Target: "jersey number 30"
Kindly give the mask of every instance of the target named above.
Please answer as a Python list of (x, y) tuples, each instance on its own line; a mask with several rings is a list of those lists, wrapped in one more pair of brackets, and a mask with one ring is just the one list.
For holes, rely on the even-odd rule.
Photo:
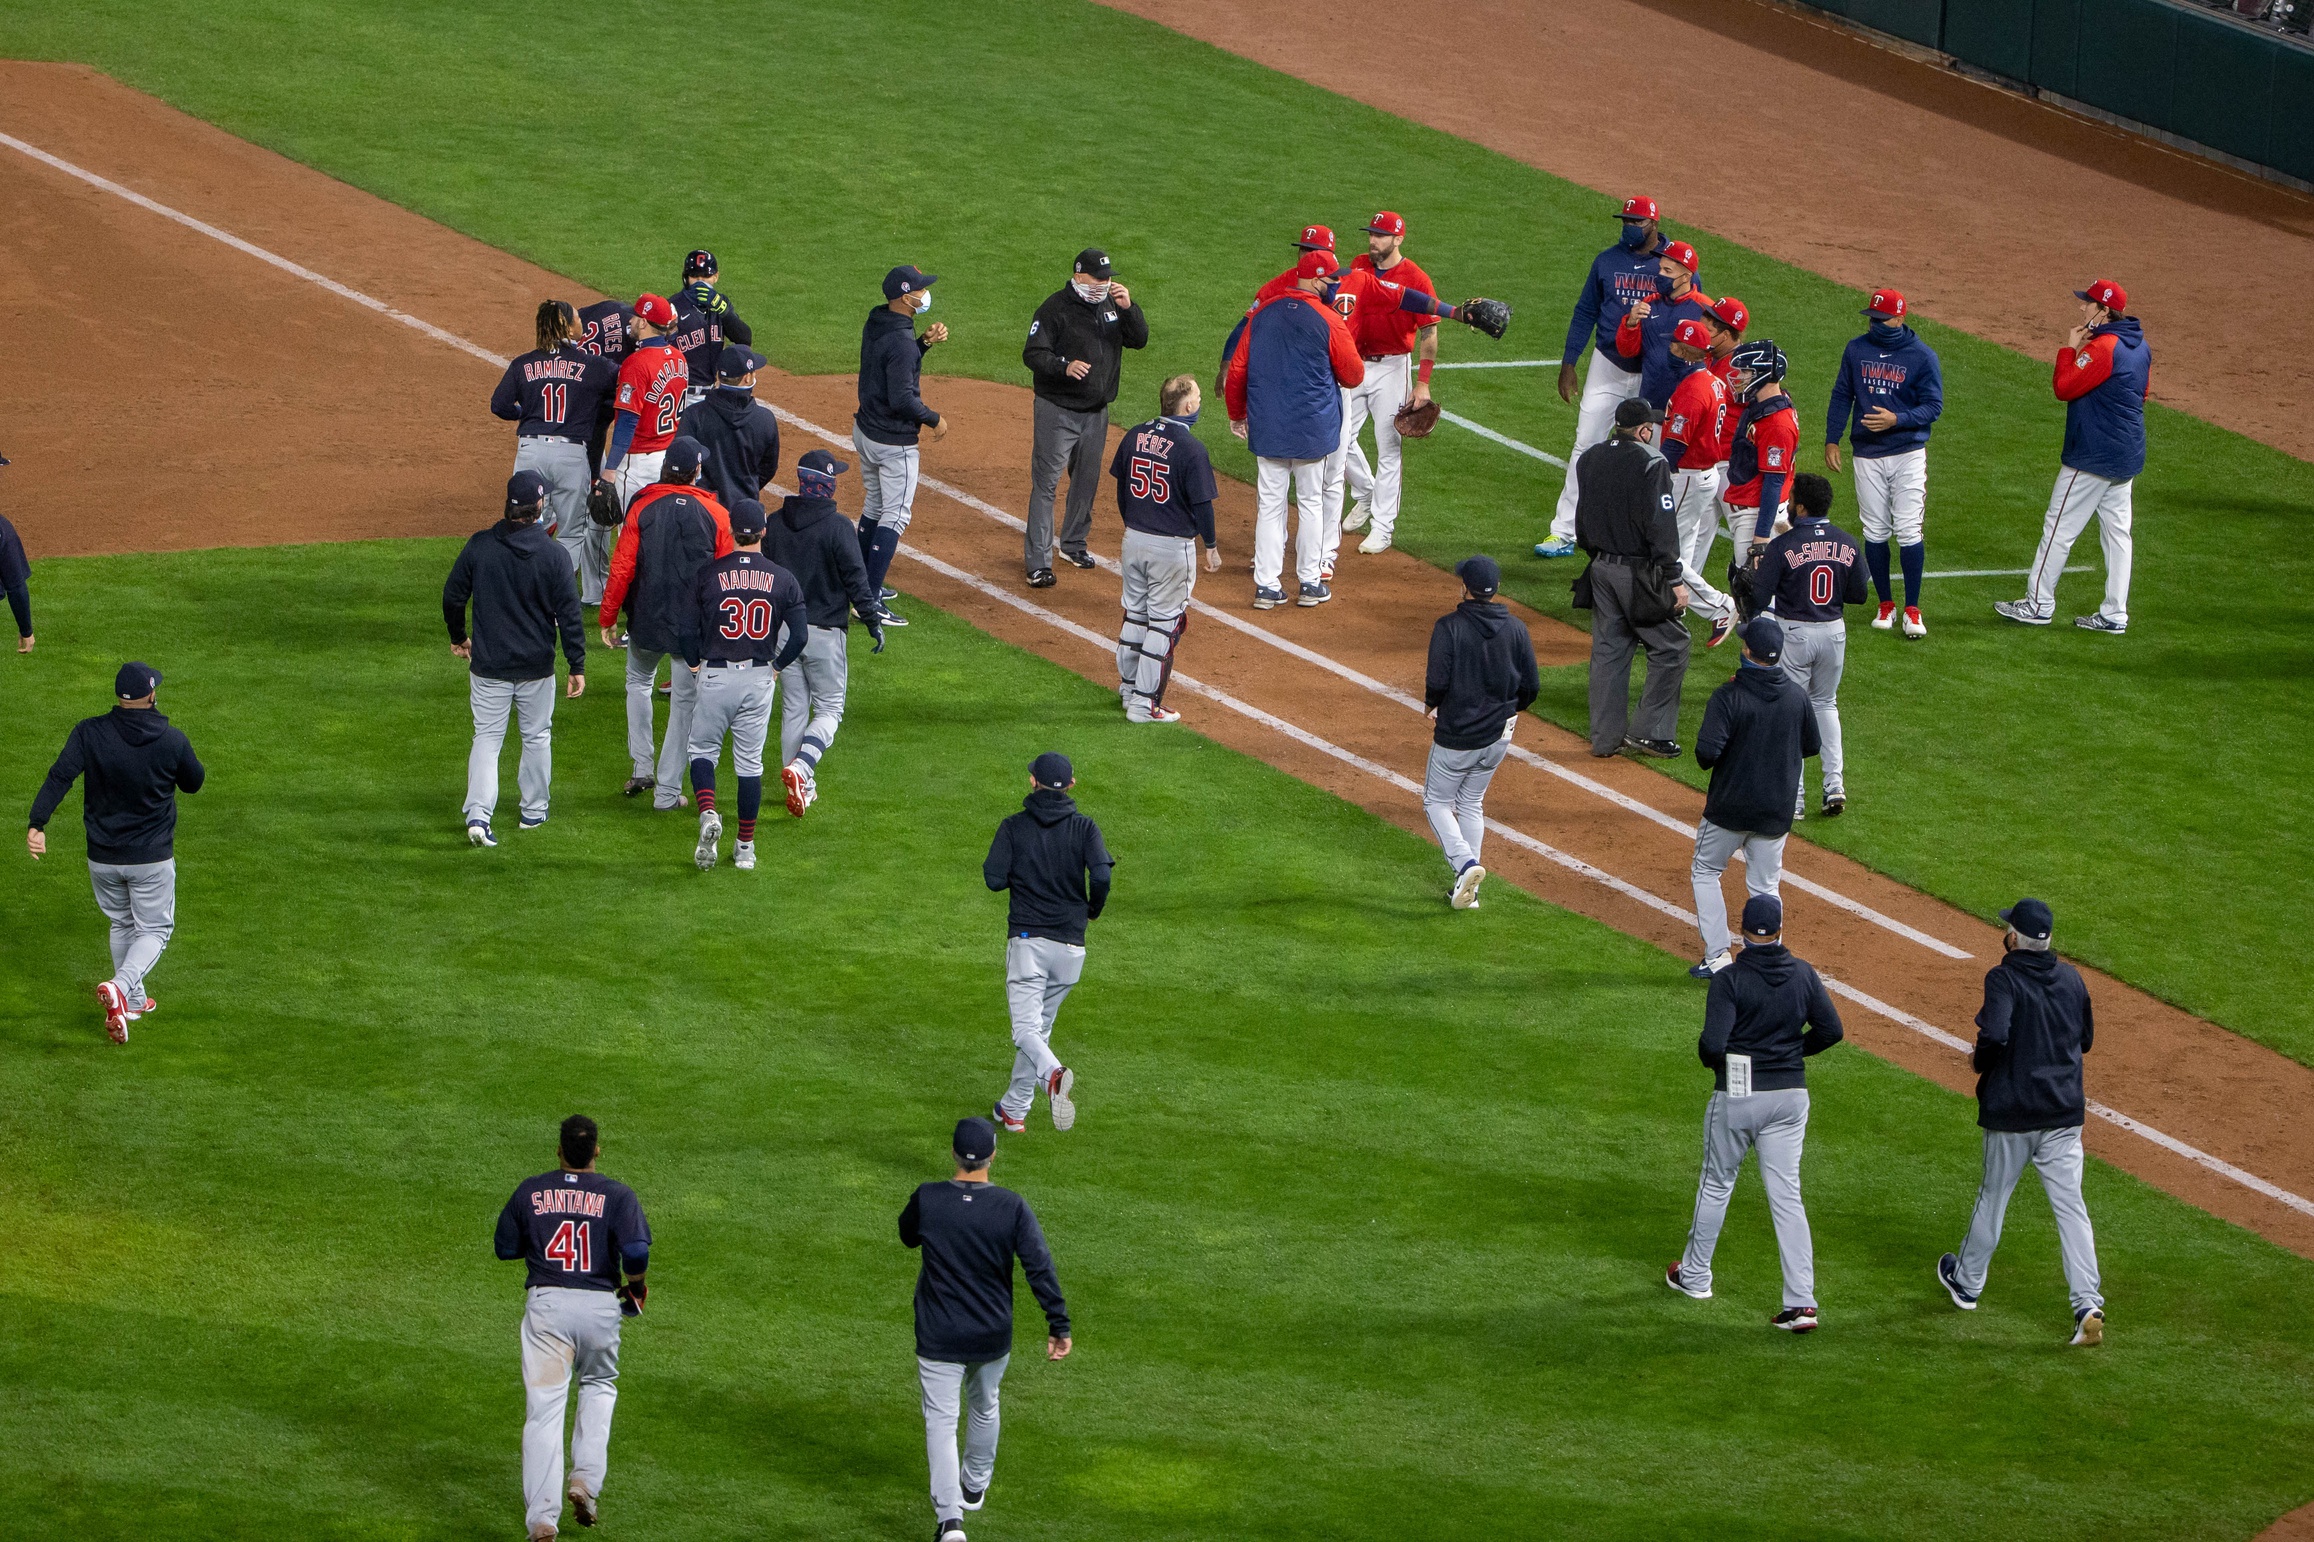
[(724, 619), (719, 629), (720, 636), (728, 640), (750, 639), (760, 641), (770, 637), (774, 618), (773, 607), (767, 599), (730, 597), (722, 600), (720, 606)]
[(1162, 504), (1170, 501), (1169, 467), (1163, 462), (1137, 456), (1130, 459), (1127, 482), (1128, 492), (1134, 498)]
[(591, 1224), (565, 1219), (560, 1224), (544, 1251), (545, 1259), (560, 1265), (564, 1272), (591, 1273)]

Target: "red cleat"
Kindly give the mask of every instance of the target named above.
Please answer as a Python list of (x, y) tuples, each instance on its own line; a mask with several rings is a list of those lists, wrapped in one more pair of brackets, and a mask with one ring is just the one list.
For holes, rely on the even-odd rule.
[(115, 1043), (126, 1044), (129, 1036), (128, 1027), (131, 1019), (124, 994), (116, 984), (109, 980), (99, 984), (94, 993), (104, 1011), (106, 1031)]
[(1883, 630), (1891, 629), (1897, 606), (1893, 601), (1881, 601), (1878, 606), (1877, 614), (1870, 624), (1874, 629)]

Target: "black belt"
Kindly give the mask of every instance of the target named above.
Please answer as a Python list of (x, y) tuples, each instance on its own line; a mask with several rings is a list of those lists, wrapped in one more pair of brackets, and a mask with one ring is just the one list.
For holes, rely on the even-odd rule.
[(1592, 554), (1594, 561), (1618, 565), (1636, 566), (1646, 562), (1646, 558), (1616, 553), (1598, 552)]
[(558, 435), (537, 434), (519, 436), (525, 439), (535, 441), (556, 442), (585, 447), (587, 440)]
[(734, 660), (710, 659), (705, 661), (704, 667), (711, 669), (746, 669), (760, 667), (768, 667), (771, 661), (767, 660)]

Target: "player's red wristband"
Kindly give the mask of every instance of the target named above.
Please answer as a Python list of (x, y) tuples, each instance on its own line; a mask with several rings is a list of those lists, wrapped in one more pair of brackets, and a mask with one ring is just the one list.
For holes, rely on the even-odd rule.
[(1435, 361), (1430, 359), (1423, 359), (1418, 362), (1417, 377), (1419, 382), (1426, 385), (1430, 382)]

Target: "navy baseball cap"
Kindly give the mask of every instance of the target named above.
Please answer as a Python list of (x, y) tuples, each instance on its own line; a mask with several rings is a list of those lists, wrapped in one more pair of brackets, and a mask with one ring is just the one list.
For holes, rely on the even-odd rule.
[(1780, 898), (1773, 895), (1753, 895), (1747, 901), (1742, 912), (1741, 925), (1746, 936), (1766, 937), (1775, 935), (1782, 930), (1783, 914)]
[(1104, 281), (1110, 279), (1112, 271), (1111, 260), (1106, 251), (1096, 248), (1088, 248), (1076, 256), (1073, 269), (1075, 273), (1094, 277)]
[(1481, 554), (1466, 558), (1453, 570), (1469, 592), (1482, 598), (1492, 597), (1499, 588), (1500, 576), (1499, 565), (1491, 558)]
[(765, 362), (764, 358), (747, 347), (726, 342), (723, 347), (718, 360), (717, 371), (720, 381), (736, 383), (762, 367)]
[(1745, 624), (1741, 630), (1744, 647), (1756, 659), (1765, 663), (1779, 662), (1784, 639), (1781, 624), (1773, 617), (1762, 615)]
[(734, 538), (761, 534), (767, 527), (767, 515), (764, 507), (759, 501), (742, 498), (734, 501), (729, 510), (729, 525)]
[(990, 1120), (974, 1116), (959, 1120), (952, 1139), (952, 1150), (962, 1166), (975, 1169), (988, 1163), (996, 1147), (996, 1131)]
[(1046, 752), (1036, 758), (1031, 767), (1032, 777), (1039, 787), (1055, 790), (1064, 790), (1074, 781), (1072, 764), (1066, 756), (1057, 752)]
[(928, 287), (937, 281), (937, 275), (926, 274), (913, 265), (902, 265), (889, 270), (883, 281), (882, 290), (887, 302), (903, 295)]
[(547, 493), (547, 485), (543, 477), (535, 471), (526, 469), (516, 471), (508, 480), (506, 494), (506, 508), (510, 515), (518, 510), (533, 508), (543, 502)]
[(824, 449), (814, 449), (803, 454), (797, 463), (799, 470), (812, 472), (832, 478), (849, 470), (851, 464), (841, 461)]
[(2028, 897), (1999, 912), (2000, 918), (2022, 936), (2044, 942), (2050, 937), (2053, 927), (2053, 916), (2049, 907), (2042, 901)]
[(696, 476), (704, 461), (706, 453), (704, 445), (696, 439), (687, 435), (681, 435), (672, 440), (666, 451), (662, 467), (662, 475), (670, 479), (681, 479)]
[(135, 700), (151, 694), (162, 680), (160, 672), (145, 663), (133, 661), (122, 665), (116, 676), (115, 696), (124, 700)]

